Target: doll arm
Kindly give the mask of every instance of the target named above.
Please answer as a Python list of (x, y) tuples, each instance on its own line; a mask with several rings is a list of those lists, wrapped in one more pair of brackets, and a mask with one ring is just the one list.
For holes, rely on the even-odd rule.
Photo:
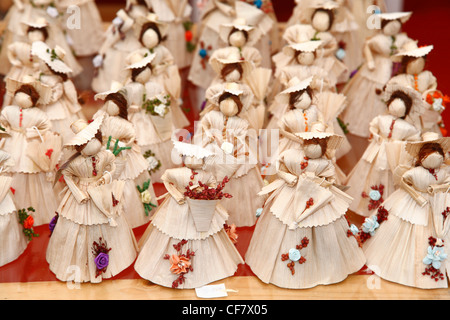
[(402, 177), (401, 179), (400, 186), (418, 203), (421, 207), (425, 206), (428, 202), (420, 193), (415, 190), (412, 186), (411, 180), (409, 175), (407, 171)]
[(373, 55), (370, 46), (371, 45), (367, 42), (366, 42), (363, 48), (363, 55), (367, 63), (367, 66), (370, 71), (372, 71), (375, 69), (375, 65)]
[(73, 173), (70, 169), (70, 164), (69, 167), (65, 169), (62, 172), (63, 177), (64, 175), (64, 180), (67, 186), (78, 203), (84, 203), (88, 201), (90, 197), (89, 197), (88, 193), (83, 191), (79, 189), (75, 182), (73, 181), (73, 177), (74, 177)]
[(282, 160), (280, 160), (280, 166), (277, 172), (278, 177), (279, 177), (285, 181), (288, 185), (288, 186), (293, 187), (298, 181), (298, 177), (288, 172), (288, 170), (286, 166), (282, 162)]
[(42, 119), (41, 121), (34, 126), (29, 128), (26, 128), (26, 135), (27, 139), (31, 139), (39, 137), (42, 137), (45, 133), (51, 129), (51, 124), (49, 120), (47, 119)]
[(112, 182), (112, 177), (116, 169), (115, 161), (115, 157), (111, 152), (107, 151), (105, 151), (107, 155), (106, 159), (105, 160), (106, 164), (103, 170), (103, 174), (101, 178), (99, 179), (98, 183), (99, 185), (103, 184), (107, 184)]
[(165, 170), (167, 171), (163, 174), (161, 178), (166, 189), (169, 193), (176, 201), (180, 205), (185, 203), (185, 198), (181, 191), (175, 186), (174, 181), (171, 176), (172, 172), (171, 170)]

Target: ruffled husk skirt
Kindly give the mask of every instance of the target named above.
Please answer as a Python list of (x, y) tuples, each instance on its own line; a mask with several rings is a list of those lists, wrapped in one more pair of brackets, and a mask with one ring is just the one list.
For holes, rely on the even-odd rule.
[[(246, 262), (258, 278), (265, 283), (270, 283), (282, 288), (297, 289), (311, 288), (320, 285), (326, 285), (341, 282), (351, 274), (360, 270), (364, 265), (366, 260), (362, 251), (354, 237), (347, 237), (348, 224), (344, 216), (333, 222), (322, 226), (290, 229), (269, 211), (265, 211), (258, 221), (246, 255)], [(287, 265), (290, 261), (282, 261), (282, 254), (288, 254), (290, 249), (299, 245), (305, 236), (309, 241), (308, 245), (300, 250), (301, 256), (307, 260), (300, 265), (297, 261), (294, 266), (295, 271), (293, 275)]]
[(11, 195), (7, 195), (0, 204), (0, 266), (2, 266), (17, 259), (24, 251), (27, 247), (28, 241), (23, 231), (23, 227), (20, 225), (16, 209)]

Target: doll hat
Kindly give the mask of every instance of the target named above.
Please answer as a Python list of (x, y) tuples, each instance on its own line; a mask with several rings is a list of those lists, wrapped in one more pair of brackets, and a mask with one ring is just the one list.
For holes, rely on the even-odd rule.
[(244, 79), (251, 72), (252, 68), (250, 62), (240, 57), (239, 48), (229, 47), (226, 48), (218, 49), (212, 55), (209, 61), (209, 63), (216, 74), (220, 75), (222, 70), (226, 65), (231, 64), (236, 64), (236, 63), (241, 65), (243, 70), (242, 78)]
[(327, 150), (335, 150), (339, 148), (342, 144), (344, 140), (344, 137), (330, 132), (316, 132), (310, 131), (312, 132), (307, 132), (295, 133), (294, 135), (298, 137), (302, 142), (306, 140), (317, 139), (326, 139), (328, 140), (327, 145)]
[(383, 20), (400, 20), (402, 24), (408, 21), (410, 18), (412, 14), (412, 12), (391, 12), (387, 13), (382, 13), (378, 14), (378, 18), (379, 17)]
[(400, 85), (400, 84), (391, 83), (386, 86), (384, 93), (385, 97), (384, 98), (385, 101), (388, 101), (393, 93), (397, 91), (402, 91), (412, 99), (412, 106), (408, 115), (414, 119), (425, 112), (425, 107), (424, 102), (420, 93), (413, 88), (409, 86)]
[(283, 48), (283, 53), (288, 56), (293, 57), (295, 56), (296, 52), (315, 52), (323, 43), (323, 41), (319, 40), (315, 41), (309, 41), (297, 43), (293, 43), (288, 45)]
[(393, 60), (397, 61), (401, 61), (401, 58), (405, 56), (417, 58), (423, 57), (429, 54), (434, 48), (434, 46), (432, 45), (418, 47), (416, 42), (415, 41), (411, 41), (406, 44), (405, 45), (400, 52), (399, 52), (393, 56)]
[(238, 83), (225, 83), (223, 84), (219, 84), (211, 86), (208, 91), (212, 93), (211, 98), (209, 99), (212, 104), (219, 106), (219, 99), (224, 93), (228, 93), (239, 97), (243, 105), (241, 112), (247, 109), (250, 105), (253, 97), (250, 91), (245, 89)]
[(7, 93), (10, 97), (14, 97), (15, 93), (21, 86), (26, 85), (31, 85), (39, 94), (39, 98), (35, 105), (45, 105), (49, 103), (51, 99), (52, 93), (52, 88), (48, 86), (43, 84), (39, 81), (30, 75), (25, 75), (21, 81), (16, 80), (11, 78), (6, 78), (6, 87)]
[(312, 76), (305, 79), (301, 80), (297, 77), (293, 77), (293, 78), (289, 80), (288, 87), (288, 88), (278, 94), (276, 98), (279, 103), (285, 104), (289, 103), (290, 95), (292, 93), (301, 91), (309, 87), (310, 86), (313, 79), (313, 76)]
[(43, 61), (54, 71), (60, 73), (68, 74), (72, 72), (72, 69), (68, 66), (67, 66), (63, 60), (65, 55), (65, 51), (57, 45), (54, 49), (50, 48), (47, 44), (41, 41), (35, 41), (32, 45), (31, 53)]
[(151, 63), (154, 59), (155, 59), (156, 55), (155, 53), (151, 53), (149, 50), (144, 48), (145, 49), (139, 49), (129, 54), (126, 58), (127, 70), (134, 69), (139, 69), (144, 67)]
[(134, 28), (135, 35), (137, 39), (139, 39), (141, 34), (141, 31), (144, 25), (148, 23), (152, 23), (156, 25), (161, 35), (161, 37), (163, 37), (167, 34), (168, 28), (168, 24), (160, 20), (159, 19), (157, 15), (153, 13), (149, 13), (145, 16), (138, 16), (135, 21)]
[(104, 118), (104, 113), (102, 113), (96, 117), (89, 123), (85, 119), (80, 119), (76, 121), (70, 126), (75, 135), (71, 140), (64, 145), (66, 147), (71, 147), (80, 146), (85, 144), (95, 137), (101, 126)]
[(442, 137), (438, 134), (434, 132), (425, 132), (422, 136), (422, 141), (410, 142), (407, 143), (405, 147), (406, 151), (415, 158), (417, 157), (421, 149), (425, 144), (430, 143), (436, 143), (440, 144), (444, 152), (444, 156), (445, 154), (446, 156), (450, 149), (450, 137)]
[(117, 81), (113, 81), (111, 84), (111, 86), (110, 90), (96, 94), (94, 97), (95, 100), (105, 100), (106, 98), (109, 94), (121, 92), (126, 98), (127, 96), (126, 91), (124, 87), (121, 83)]
[(258, 40), (256, 29), (254, 27), (247, 24), (245, 19), (243, 18), (236, 18), (232, 23), (228, 23), (222, 24), (219, 28), (219, 35), (222, 41), (226, 43), (228, 43), (228, 39), (233, 29), (236, 29), (240, 31), (244, 31), (248, 33), (248, 36), (247, 45), (251, 46), (255, 44)]
[(198, 145), (191, 143), (189, 143), (173, 140), (172, 141), (174, 145), (174, 149), (182, 156), (194, 157), (200, 160), (208, 157), (214, 154), (213, 152)]
[(43, 17), (38, 17), (38, 18), (34, 20), (30, 20), (22, 21), (21, 22), (25, 30), (23, 31), (25, 31), (30, 27), (38, 29), (45, 28), (49, 26), (49, 24), (47, 20)]

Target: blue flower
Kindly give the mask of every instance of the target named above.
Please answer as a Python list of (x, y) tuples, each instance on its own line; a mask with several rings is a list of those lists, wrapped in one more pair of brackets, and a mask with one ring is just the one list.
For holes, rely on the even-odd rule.
[(438, 269), (441, 267), (441, 261), (445, 260), (447, 258), (447, 254), (444, 251), (442, 247), (433, 246), (435, 247), (433, 247), (429, 246), (427, 252), (428, 250), (428, 252), (427, 256), (423, 259), (423, 263), (427, 265), (431, 264), (433, 268)]
[(379, 227), (379, 223), (377, 221), (377, 215), (376, 217), (375, 215), (365, 219), (365, 221), (362, 225), (362, 231), (366, 233), (370, 233), (371, 237), (372, 236), (375, 234), (375, 230)]
[(205, 58), (207, 55), (208, 54), (206, 49), (200, 49), (199, 51), (199, 55), (203, 58)]
[(346, 55), (346, 51), (342, 48), (339, 48), (336, 52), (335, 54), (336, 56), (339, 60), (343, 60), (344, 59)]
[(357, 235), (359, 233), (359, 229), (356, 225), (352, 224), (350, 227), (350, 231), (351, 231), (353, 235)]
[(263, 208), (258, 208), (256, 211), (256, 217), (260, 217), (261, 213), (262, 215)]
[(255, 0), (254, 3), (255, 6), (259, 9), (262, 7), (263, 1), (261, 0)]
[(370, 199), (376, 201), (380, 200), (381, 196), (381, 193), (377, 190), (371, 190), (369, 193), (369, 195)]
[(290, 260), (295, 262), (299, 260), (300, 260), (301, 256), (301, 254), (299, 250), (294, 248), (293, 248), (289, 250), (289, 258)]

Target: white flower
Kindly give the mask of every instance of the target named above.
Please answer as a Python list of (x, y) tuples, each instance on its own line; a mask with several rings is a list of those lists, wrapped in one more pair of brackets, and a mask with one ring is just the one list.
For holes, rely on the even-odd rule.
[(103, 64), (103, 56), (100, 54), (99, 54), (95, 56), (92, 61), (95, 68), (98, 68), (102, 66)]
[(373, 216), (366, 218), (364, 223), (362, 224), (362, 228), (363, 232), (368, 233), (372, 236), (374, 236), (376, 230), (379, 226), (379, 224), (377, 221), (377, 216)]
[(57, 9), (54, 7), (53, 6), (49, 6), (46, 11), (49, 16), (53, 18), (59, 17), (58, 16), (59, 14)]
[(141, 199), (142, 203), (143, 203), (147, 204), (151, 202), (152, 198), (151, 194), (150, 193), (147, 188), (147, 190), (143, 191), (140, 195), (141, 195)]
[(158, 166), (159, 162), (158, 161), (155, 157), (151, 156), (147, 158), (148, 166), (149, 164), (148, 170), (150, 171), (154, 169)]
[(227, 154), (231, 154), (233, 150), (234, 146), (233, 144), (228, 142), (224, 142), (221, 146), (221, 149)]
[(350, 228), (350, 232), (351, 231), (353, 235), (357, 235), (359, 232), (359, 230), (357, 226), (353, 224), (351, 224)]
[(166, 109), (167, 107), (163, 104), (159, 104), (161, 105), (155, 106), (154, 111), (156, 113), (161, 117), (164, 117), (166, 113)]
[(432, 105), (433, 110), (439, 112), (443, 111), (444, 109), (443, 103), (443, 99), (441, 98), (436, 98), (438, 99), (434, 99), (434, 101)]

